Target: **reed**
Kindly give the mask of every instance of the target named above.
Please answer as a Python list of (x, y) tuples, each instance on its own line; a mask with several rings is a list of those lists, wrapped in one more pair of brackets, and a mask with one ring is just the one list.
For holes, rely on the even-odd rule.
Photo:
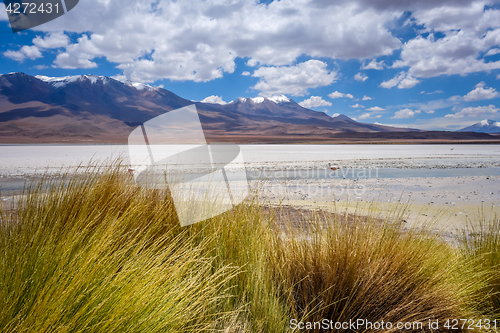
[(481, 250), (477, 243), (469, 243), (459, 248), (442, 241), (439, 236), (426, 231), (403, 229), (398, 210), (384, 216), (374, 213), (347, 215), (339, 211), (326, 216), (312, 215), (298, 224), (295, 219), (279, 216), (279, 210), (271, 209), (251, 198), (230, 211), (200, 223), (181, 228), (168, 191), (142, 189), (137, 187), (119, 163), (108, 168), (94, 167), (75, 173), (49, 177), (28, 186), (11, 207), (2, 210), (0, 216), (0, 332), (289, 332), (291, 319), (302, 321), (364, 319), (374, 321), (409, 322), (453, 318), (483, 318), (485, 298), (491, 296), (491, 286), (499, 286), (492, 278), (492, 267), (497, 267), (498, 251), (489, 265), (478, 265), (477, 258), (492, 254), (497, 247)]
[(489, 219), (486, 218), (483, 209), (481, 209), (477, 218), (473, 220), (469, 221), (468, 225), (461, 238), (462, 247), (461, 248), (465, 260), (471, 261), (477, 266), (477, 270), (482, 270), (487, 273), (487, 277), (485, 278), (486, 284), (479, 292), (485, 301), (482, 310), (485, 315), (498, 318), (500, 315), (500, 221), (497, 216)]

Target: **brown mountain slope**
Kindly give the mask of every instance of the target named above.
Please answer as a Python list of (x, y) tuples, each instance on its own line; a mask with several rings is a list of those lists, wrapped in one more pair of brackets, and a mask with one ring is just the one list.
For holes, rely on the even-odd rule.
[(347, 136), (356, 137), (357, 133), (383, 133), (398, 132), (411, 133), (419, 131), (357, 122), (345, 116), (331, 117), (322, 112), (318, 112), (304, 108), (284, 96), (273, 98), (242, 98), (224, 105), (196, 102), (184, 99), (165, 89), (129, 82), (122, 82), (104, 76), (85, 75), (57, 78), (39, 76), (35, 77), (21, 73), (0, 75), (0, 143), (47, 143), (61, 142), (84, 143), (94, 142), (103, 143), (126, 143), (129, 134), (136, 126), (168, 111), (195, 103), (207, 138), (212, 141), (255, 142), (287, 142), (334, 141)]

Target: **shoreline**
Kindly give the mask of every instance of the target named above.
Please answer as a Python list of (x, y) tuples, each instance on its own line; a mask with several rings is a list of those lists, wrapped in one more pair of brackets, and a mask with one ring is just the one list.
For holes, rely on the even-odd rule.
[[(243, 145), (242, 149), (247, 173), (264, 177), (248, 177), (260, 200), (273, 204), (279, 203), (314, 207), (338, 205), (343, 204), (352, 208), (378, 203), (384, 212), (391, 205), (412, 204), (411, 213), (405, 220), (410, 224), (425, 217), (437, 217), (439, 211), (448, 211), (451, 225), (460, 227), (482, 207), (500, 216), (500, 145), (409, 145), (395, 146), (351, 145)], [(25, 184), (45, 173), (52, 175), (63, 172), (74, 172), (76, 168), (90, 165), (111, 164), (117, 157), (122, 159), (125, 174), (127, 167), (127, 145), (83, 145), (75, 149), (70, 145), (30, 145), (12, 146), (0, 145), (0, 188), (3, 201), (8, 201), (9, 186), (13, 193), (21, 191)], [(329, 175), (328, 163), (339, 167), (336, 175)], [(416, 213), (424, 208), (432, 212), (426, 216)]]

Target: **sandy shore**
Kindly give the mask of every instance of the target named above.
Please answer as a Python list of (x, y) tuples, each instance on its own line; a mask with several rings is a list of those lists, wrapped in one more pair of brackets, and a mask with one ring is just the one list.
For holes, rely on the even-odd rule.
[(332, 212), (346, 212), (364, 215), (373, 214), (383, 216), (401, 214), (398, 218), (409, 228), (430, 225), (434, 231), (443, 231), (445, 237), (453, 240), (464, 228), (469, 223), (477, 224), (483, 218), (490, 219), (500, 216), (500, 176), (475, 176), (473, 177), (443, 177), (376, 179), (367, 179), (299, 180), (283, 182), (261, 182), (259, 195), (260, 199), (268, 202), (272, 205), (289, 205), (297, 207), (312, 209), (320, 209)]

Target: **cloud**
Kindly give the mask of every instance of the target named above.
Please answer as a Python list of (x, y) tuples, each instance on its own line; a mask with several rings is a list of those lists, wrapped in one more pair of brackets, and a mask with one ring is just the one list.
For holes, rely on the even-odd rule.
[(385, 65), (384, 66), (384, 61), (376, 62), (375, 58), (374, 60), (367, 64), (363, 63), (361, 67), (362, 70), (372, 69), (377, 70), (383, 70)]
[(484, 56), (486, 57), (487, 56), (492, 56), (500, 53), (500, 49), (496, 48), (494, 49), (492, 49), (487, 52)]
[(425, 112), (425, 113), (429, 114), (433, 114), (436, 112), (433, 110), (428, 110), (423, 112)]
[(332, 116), (332, 118), (334, 118), (340, 116), (340, 114), (338, 113), (334, 113)]
[(56, 33), (51, 33), (44, 37), (43, 38), (39, 36), (38, 36), (32, 40), (33, 44), (39, 48), (46, 49), (51, 49), (58, 48), (67, 47), (69, 43), (69, 37), (63, 33), (61, 32), (54, 32)]
[[(455, 74), (464, 75), (477, 72), (486, 72), (500, 68), (500, 61), (485, 62), (480, 56), (498, 44), (500, 36), (500, 10), (493, 9), (485, 10), (486, 1), (471, 1), (460, 5), (435, 6), (412, 12), (412, 17), (415, 21), (415, 25), (420, 25), (424, 27), (421, 32), (429, 32), (427, 36), (420, 35), (404, 44), (399, 60), (393, 63), (393, 68), (409, 67), (408, 72), (412, 77), (425, 78)], [(435, 37), (435, 32), (439, 32), (445, 36), (441, 38)]]
[(380, 84), (380, 87), (384, 88), (389, 89), (395, 86), (396, 86), (400, 89), (405, 89), (414, 87), (416, 84), (420, 82), (420, 81), (416, 79), (407, 73), (403, 71), (404, 72), (400, 72), (397, 76), (392, 79), (385, 81)]
[(310, 98), (298, 103), (300, 105), (303, 107), (308, 108), (323, 106), (331, 106), (332, 104), (333, 103), (324, 100), (319, 96), (311, 96)]
[(391, 119), (405, 119), (414, 117), (415, 113), (415, 112), (410, 109), (402, 109), (404, 110), (397, 111)]
[(362, 115), (357, 118), (361, 120), (362, 120), (370, 118), (371, 114), (369, 113), (366, 113), (362, 114)]
[(9, 20), (7, 14), (7, 12), (2, 10), (0, 10), (0, 21), (7, 21)]
[(357, 103), (356, 104), (349, 106), (352, 108), (364, 108), (364, 106)]
[(389, 89), (395, 86), (396, 86), (405, 78), (406, 74), (405, 72), (400, 72), (397, 76), (392, 79), (385, 81), (380, 84), (380, 87), (384, 88)]
[(19, 51), (15, 51), (9, 50), (3, 53), (3, 55), (16, 61), (21, 62), (22, 62), (28, 58), (32, 60), (43, 57), (37, 46), (28, 46), (24, 45)]
[(411, 123), (403, 124), (391, 125), (393, 126), (413, 128), (417, 128), (427, 130), (447, 130), (454, 131), (474, 124), (479, 121), (466, 118), (460, 118), (438, 117), (434, 118), (426, 119), (411, 119)]
[(426, 112), (430, 110), (436, 110), (448, 108), (454, 106), (456, 106), (465, 100), (463, 96), (456, 95), (445, 99), (432, 100), (424, 103), (420, 102), (416, 102), (403, 104), (397, 106), (397, 107), (404, 108), (418, 109), (422, 110)]
[[(392, 66), (396, 68), (401, 67), (410, 67), (409, 72), (412, 76), (423, 78), (436, 77), (442, 75), (452, 75), (457, 74), (464, 75), (477, 72), (486, 72), (500, 68), (500, 61), (487, 63), (482, 59), (477, 59), (480, 51), (486, 47), (477, 44), (489, 44), (484, 41), (478, 40), (478, 38), (461, 31), (436, 41), (428, 38), (424, 38), (420, 36), (408, 42), (403, 48), (401, 55), (402, 60), (396, 61)], [(494, 40), (500, 38), (500, 32), (498, 29), (487, 33), (488, 40)]]
[(54, 63), (59, 67), (67, 69), (88, 68), (96, 68), (97, 64), (89, 60), (89, 56), (83, 53), (81, 54), (76, 54), (72, 56), (67, 53), (62, 53), (57, 56)]
[(491, 88), (485, 89), (485, 82), (481, 82), (476, 85), (476, 88), (463, 97), (465, 101), (475, 101), (479, 100), (492, 99), (498, 96), (500, 94), (495, 90), (497, 89)]
[(368, 111), (383, 111), (386, 109), (376, 106), (375, 107), (371, 107), (366, 109)]
[[(95, 58), (103, 57), (107, 61), (116, 63), (128, 79), (140, 82), (151, 82), (159, 79), (184, 80), (203, 82), (212, 80), (234, 71), (236, 58), (248, 59), (248, 65), (273, 67), (294, 65), (298, 57), (304, 55), (311, 58), (348, 59), (369, 59), (391, 54), (402, 46), (401, 41), (391, 34), (385, 23), (393, 19), (395, 14), (391, 12), (379, 11), (354, 2), (340, 2), (334, 6), (327, 4), (304, 5), (304, 1), (274, 1), (264, 5), (258, 1), (234, 0), (230, 1), (214, 0), (201, 1), (194, 0), (172, 1), (142, 0), (90, 0), (79, 3), (77, 12), (72, 11), (56, 20), (37, 27), (38, 31), (52, 32), (64, 30), (77, 36), (88, 35), (87, 45), (79, 46), (83, 41), (70, 44), (65, 52), (73, 56), (72, 49), (78, 49), (87, 54), (86, 60), (96, 63)], [(79, 61), (83, 66), (88, 67), (88, 61)], [(56, 61), (55, 66), (66, 64)]]
[(461, 111), (454, 114), (448, 114), (444, 116), (447, 118), (453, 118), (476, 117), (485, 117), (498, 113), (500, 109), (495, 107), (494, 105), (490, 105), (488, 106), (472, 107), (468, 107), (461, 110)]
[[(81, 37), (77, 39), (78, 43), (69, 45), (66, 49), (66, 52), (60, 53), (57, 56), (54, 62), (55, 66), (68, 69), (85, 68), (96, 68), (97, 64), (91, 60), (98, 56), (102, 56), (101, 52), (93, 43), (86, 34)], [(96, 39), (99, 37), (93, 37)]]
[(249, 76), (252, 74), (250, 72), (246, 71), (244, 71), (244, 73), (243, 71), (241, 75), (244, 76)]
[(255, 70), (252, 76), (260, 78), (259, 82), (252, 88), (261, 91), (260, 95), (286, 94), (290, 94), (294, 96), (302, 96), (306, 94), (308, 89), (329, 85), (337, 79), (337, 72), (328, 70), (326, 63), (318, 60), (310, 60), (293, 66), (261, 67)]
[(375, 8), (379, 10), (419, 10), (436, 7), (441, 7), (446, 5), (461, 6), (468, 5), (472, 0), (422, 0), (418, 1), (410, 0), (400, 0), (396, 1), (388, 0), (381, 0), (377, 1), (369, 0), (359, 0), (359, 3), (364, 6), (371, 8)]
[(347, 98), (354, 99), (354, 96), (352, 94), (348, 94), (340, 93), (339, 91), (335, 91), (335, 92), (328, 94), (329, 97), (333, 99), (340, 98)]
[(203, 99), (201, 102), (206, 103), (220, 104), (223, 105), (228, 103), (224, 101), (221, 96), (212, 95)]
[(364, 74), (359, 72), (360, 73), (357, 73), (354, 77), (355, 80), (364, 82), (365, 81), (368, 79), (368, 76)]
[(427, 93), (427, 95), (438, 94), (443, 93), (443, 91), (441, 90), (437, 90), (432, 92)]
[(35, 44), (31, 46), (25, 45), (18, 51), (9, 50), (3, 53), (3, 55), (19, 62), (22, 62), (28, 58), (32, 60), (43, 57), (41, 50), (46, 49), (59, 48), (66, 47), (69, 42), (69, 37), (64, 34), (64, 33), (58, 32), (50, 34), (43, 38), (38, 36), (31, 41)]
[(369, 97), (365, 95), (364, 95), (362, 99), (362, 100), (366, 101), (364, 100), (371, 100), (374, 98)]
[(398, 88), (401, 89), (406, 89), (414, 87), (414, 86), (420, 82), (420, 81), (409, 75), (408, 75), (398, 84)]
[[(287, 0), (267, 2), (238, 0), (176, 1), (138, 0), (88, 0), (79, 2), (78, 9), (34, 29), (53, 34), (35, 40), (32, 45), (41, 48), (64, 48), (53, 64), (59, 68), (92, 68), (104, 60), (116, 65), (128, 79), (139, 82), (152, 82), (160, 80), (207, 82), (234, 72), (237, 58), (246, 59), (249, 66), (268, 68), (294, 67), (300, 56), (315, 59), (355, 59), (361, 62), (360, 70), (381, 70), (389, 66), (382, 61), (375, 61), (380, 57), (401, 54), (392, 66), (408, 73), (394, 84), (388, 82), (381, 85), (403, 89), (415, 86), (421, 78), (491, 71), (500, 68), (500, 61), (484, 61), (484, 56), (497, 52), (500, 38), (500, 10), (484, 8), (490, 1), (454, 0), (419, 1), (363, 0), (348, 1), (302, 0)], [(417, 36), (404, 43), (391, 33), (391, 25), (404, 11), (410, 14), (406, 27), (416, 30)], [(13, 50), (7, 55), (19, 61), (27, 57), (18, 51)], [(67, 45), (61, 30), (78, 40)], [(1, 10), (0, 19), (7, 19)]]

